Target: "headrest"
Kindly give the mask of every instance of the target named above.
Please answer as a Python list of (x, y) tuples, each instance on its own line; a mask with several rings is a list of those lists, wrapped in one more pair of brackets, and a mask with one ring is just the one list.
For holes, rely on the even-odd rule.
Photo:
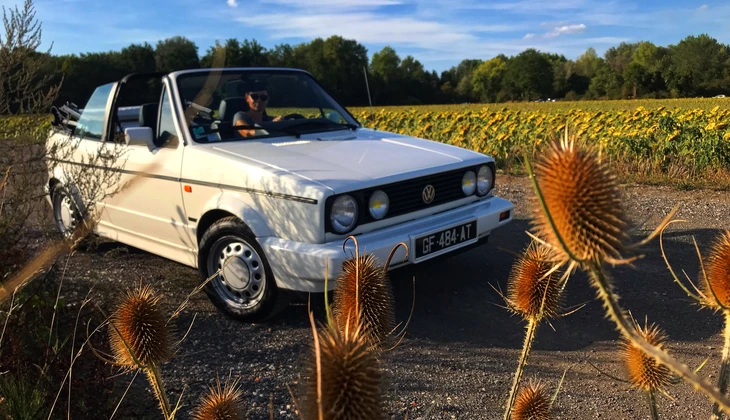
[(240, 111), (247, 111), (249, 107), (245, 97), (230, 97), (221, 101), (220, 106), (219, 104), (218, 120), (223, 121), (227, 121), (231, 120), (236, 113)]
[(156, 130), (159, 103), (147, 103), (140, 106), (139, 115), (139, 127), (149, 127)]
[(224, 92), (225, 96), (230, 97), (237, 97), (244, 94), (243, 90), (243, 82), (240, 80), (234, 80), (225, 83), (224, 88)]

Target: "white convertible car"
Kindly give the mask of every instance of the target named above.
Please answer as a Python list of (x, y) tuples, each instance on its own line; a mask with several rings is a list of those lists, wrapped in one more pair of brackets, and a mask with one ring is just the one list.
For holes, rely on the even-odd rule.
[[(383, 261), (399, 242), (407, 243), (409, 251), (399, 247), (391, 268), (418, 263), (484, 242), (493, 230), (513, 220), (513, 203), (493, 195), (495, 166), (493, 158), (458, 147), (422, 139), (365, 128), (307, 72), (293, 69), (251, 68), (182, 70), (168, 74), (135, 74), (96, 88), (70, 130), (68, 124), (57, 124), (49, 141), (60, 141), (72, 134), (78, 150), (52, 167), (47, 188), (57, 227), (64, 235), (74, 230), (86, 207), (83, 202), (85, 183), (74, 180), (80, 166), (118, 173), (118, 187), (94, 205), (100, 211), (95, 233), (198, 269), (203, 279), (224, 268), (205, 288), (210, 299), (222, 312), (239, 319), (251, 320), (265, 318), (279, 309), (285, 291), (323, 292), (325, 275), (334, 280), (346, 256), (342, 245), (348, 236), (355, 236), (360, 246)], [(115, 151), (120, 145), (125, 148), (122, 158)]]

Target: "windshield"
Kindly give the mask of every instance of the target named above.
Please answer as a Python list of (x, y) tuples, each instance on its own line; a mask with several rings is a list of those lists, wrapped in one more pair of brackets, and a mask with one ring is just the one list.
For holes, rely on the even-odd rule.
[(266, 138), (338, 130), (348, 130), (358, 128), (357, 121), (308, 74), (303, 72), (282, 70), (235, 70), (224, 69), (183, 74), (177, 77), (177, 85), (185, 111), (184, 119), (195, 142), (205, 143)]

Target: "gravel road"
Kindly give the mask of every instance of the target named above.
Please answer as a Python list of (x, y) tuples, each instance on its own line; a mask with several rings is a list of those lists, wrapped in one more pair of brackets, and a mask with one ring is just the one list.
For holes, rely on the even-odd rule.
[[(412, 277), (416, 278), (414, 314), (405, 339), (399, 347), (383, 356), (386, 372), (385, 397), (388, 415), (399, 419), (455, 419), (498, 419), (501, 415), (523, 340), (524, 322), (498, 306), (501, 300), (490, 285), (504, 289), (514, 257), (503, 249), (518, 252), (527, 244), (527, 199), (533, 194), (526, 178), (498, 177), (497, 194), (516, 203), (516, 221), (492, 234), (489, 244), (447, 260), (392, 272), (399, 321), (408, 318), (413, 292)], [(183, 333), (196, 315), (195, 322), (177, 358), (162, 367), (173, 401), (186, 385), (181, 418), (186, 418), (197, 397), (219, 376), (239, 376), (250, 419), (268, 419), (271, 401), (276, 419), (298, 418), (286, 384), (297, 390), (301, 363), (312, 341), (305, 302), (294, 304), (277, 320), (264, 324), (243, 324), (223, 317), (202, 294), (196, 295), (176, 324)], [(567, 419), (601, 418), (610, 419), (649, 419), (645, 395), (623, 383), (597, 372), (589, 362), (616, 378), (627, 377), (617, 353), (618, 333), (606, 317), (585, 277), (577, 273), (567, 287), (567, 306), (587, 304), (577, 312), (540, 327), (525, 376), (539, 378), (553, 390), (567, 368), (564, 384), (554, 406), (556, 417)], [(707, 310), (702, 310), (673, 283), (659, 252), (658, 240), (645, 247), (646, 256), (631, 267), (623, 266), (611, 269), (622, 304), (640, 321), (658, 322), (669, 336), (668, 351), (691, 367), (710, 357), (701, 373), (715, 383), (722, 346), (722, 317)], [(165, 304), (174, 309), (197, 284), (197, 271), (138, 250), (113, 243), (103, 243), (96, 250), (76, 253), (67, 272), (66, 302), (79, 301), (93, 285), (92, 297), (104, 307), (122, 290), (143, 278), (165, 294)], [(696, 279), (699, 266), (691, 240), (693, 234), (704, 251), (717, 233), (730, 225), (730, 193), (710, 190), (679, 191), (669, 187), (624, 185), (625, 204), (636, 223), (646, 223), (635, 235), (646, 235), (678, 202), (683, 204), (678, 216), (688, 222), (674, 225), (665, 237), (665, 247), (673, 265)], [(669, 419), (708, 418), (711, 406), (703, 396), (684, 383), (669, 388), (670, 398), (659, 396), (660, 415)], [(155, 402), (140, 376), (114, 418), (160, 419)], [(120, 396), (131, 376), (117, 378)], [(314, 303), (315, 315), (322, 320), (323, 305)]]

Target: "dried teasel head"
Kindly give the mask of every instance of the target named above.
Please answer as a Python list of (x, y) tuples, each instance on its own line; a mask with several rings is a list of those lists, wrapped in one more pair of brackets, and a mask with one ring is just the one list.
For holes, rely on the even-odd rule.
[[(322, 418), (326, 420), (364, 420), (384, 418), (382, 407), (381, 372), (380, 363), (371, 345), (359, 329), (349, 330), (345, 335), (334, 327), (325, 326), (318, 332), (319, 356), (319, 370), (317, 366), (316, 351), (311, 359), (305, 386), (304, 404), (302, 406), (302, 418), (306, 420), (319, 420), (318, 392), (321, 388), (321, 398)], [(318, 387), (318, 376), (321, 382)]]
[(170, 359), (173, 353), (172, 331), (159, 305), (159, 298), (150, 287), (145, 285), (127, 291), (126, 295), (118, 305), (109, 320), (109, 331), (110, 343), (115, 362), (127, 369), (138, 369), (154, 365), (158, 365)]
[(238, 384), (238, 380), (230, 381), (228, 379), (222, 387), (218, 377), (215, 386), (211, 386), (208, 391), (201, 399), (198, 405), (193, 412), (192, 416), (193, 420), (235, 420), (244, 418), (244, 412), (243, 405), (241, 401), (242, 392)]
[[(632, 386), (647, 391), (662, 390), (671, 383), (672, 375), (669, 368), (659, 363), (653, 358), (649, 356), (627, 339), (623, 339), (622, 346), (622, 353)], [(637, 333), (653, 346), (662, 349), (666, 341), (666, 337), (661, 329), (655, 323), (645, 327), (635, 326)]]
[(512, 310), (520, 315), (526, 320), (539, 320), (544, 317), (558, 317), (562, 301), (562, 286), (560, 282), (561, 275), (560, 270), (551, 271), (556, 263), (552, 261), (555, 257), (554, 251), (548, 247), (537, 242), (532, 242), (514, 264), (508, 280), (507, 303)]
[(552, 419), (550, 398), (544, 385), (538, 382), (532, 380), (520, 390), (512, 410), (511, 420), (547, 420)]
[[(628, 222), (623, 210), (616, 177), (607, 164), (600, 161), (594, 147), (577, 143), (566, 135), (562, 140), (554, 143), (544, 156), (535, 166), (535, 172), (545, 205), (553, 220), (556, 229), (571, 254), (581, 262), (593, 261), (597, 262), (621, 260), (627, 237), (626, 230)], [(565, 251), (540, 204), (536, 203), (533, 206), (533, 223), (536, 233), (561, 254), (560, 259), (566, 262), (571, 259), (569, 253)]]
[(395, 326), (395, 304), (391, 284), (384, 267), (380, 265), (372, 254), (363, 254), (345, 260), (334, 290), (333, 314), (335, 323), (342, 333), (347, 329), (355, 329), (357, 325), (361, 324), (364, 334), (372, 344), (379, 344), (392, 332)]
[(705, 266), (707, 281), (702, 283), (705, 297), (705, 304), (710, 307), (718, 309), (730, 306), (730, 231), (725, 230), (715, 240), (713, 244)]

